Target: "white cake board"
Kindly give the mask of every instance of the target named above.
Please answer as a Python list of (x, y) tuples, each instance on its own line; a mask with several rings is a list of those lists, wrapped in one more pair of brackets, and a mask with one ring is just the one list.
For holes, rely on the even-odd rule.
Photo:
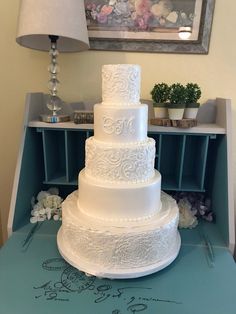
[(96, 265), (87, 262), (82, 260), (79, 256), (76, 256), (69, 251), (64, 243), (62, 235), (62, 231), (60, 227), (57, 237), (57, 243), (59, 251), (63, 258), (70, 264), (74, 267), (86, 273), (97, 277), (113, 279), (128, 279), (142, 277), (159, 271), (166, 267), (174, 261), (178, 254), (180, 249), (181, 241), (179, 233), (177, 239), (176, 248), (174, 252), (171, 252), (169, 256), (162, 260), (154, 264), (143, 267), (138, 268), (122, 269), (111, 269), (113, 270), (105, 269), (95, 269)]

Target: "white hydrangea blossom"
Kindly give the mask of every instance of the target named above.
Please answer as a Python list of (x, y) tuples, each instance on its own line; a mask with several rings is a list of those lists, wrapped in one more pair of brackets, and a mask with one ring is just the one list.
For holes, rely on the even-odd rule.
[(33, 223), (41, 222), (43, 221), (52, 219), (56, 221), (61, 220), (62, 220), (62, 213), (61, 204), (63, 200), (59, 195), (59, 190), (56, 188), (51, 188), (47, 191), (40, 191), (35, 200), (35, 197), (32, 198), (31, 203), (32, 208), (30, 222)]
[(179, 228), (191, 228), (189, 229), (196, 227), (198, 223), (197, 217), (196, 217), (194, 212), (192, 211), (191, 210), (191, 206), (190, 202), (186, 199), (182, 199), (178, 202), (179, 212)]

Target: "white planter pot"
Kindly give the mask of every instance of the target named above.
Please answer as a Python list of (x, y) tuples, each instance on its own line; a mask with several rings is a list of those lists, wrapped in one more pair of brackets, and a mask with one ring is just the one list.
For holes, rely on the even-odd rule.
[(169, 119), (174, 120), (181, 120), (183, 117), (184, 112), (184, 108), (168, 108)]
[(161, 107), (154, 107), (154, 114), (155, 118), (167, 118), (168, 116), (168, 112), (167, 108)]
[(189, 119), (196, 119), (196, 118), (198, 111), (199, 108), (185, 108), (184, 113), (184, 118)]

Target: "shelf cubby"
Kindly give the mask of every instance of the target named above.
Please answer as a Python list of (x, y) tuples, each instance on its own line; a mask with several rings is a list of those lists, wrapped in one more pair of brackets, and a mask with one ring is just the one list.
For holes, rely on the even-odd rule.
[(67, 182), (73, 185), (77, 185), (78, 183), (78, 173), (84, 168), (85, 164), (85, 143), (86, 139), (91, 135), (88, 131), (71, 131), (67, 130), (66, 132), (65, 130), (65, 136), (66, 142), (65, 140), (66, 148), (66, 158), (67, 178)]
[(187, 135), (186, 138), (184, 157), (182, 176), (181, 182), (180, 186), (182, 190), (189, 191), (201, 191), (201, 192), (205, 191), (204, 185), (207, 160), (208, 152), (209, 136), (205, 135), (199, 136), (200, 135), (191, 136)]
[(77, 178), (80, 171), (84, 168), (85, 164), (85, 140), (94, 133), (91, 131), (78, 130), (46, 129), (38, 129), (38, 131), (42, 133), (44, 168), (45, 177), (44, 184), (67, 185), (73, 185), (77, 186), (78, 182)]
[(66, 180), (66, 162), (65, 139), (65, 132), (61, 130), (55, 130), (41, 129), (40, 132), (42, 132), (43, 148), (44, 162), (45, 178), (44, 183), (49, 184), (63, 184)]
[(183, 164), (183, 156), (185, 141), (185, 136), (181, 135), (171, 134), (172, 135), (160, 134), (160, 142), (161, 144), (159, 148), (159, 170), (162, 175), (162, 190), (179, 190), (180, 186), (181, 176)]

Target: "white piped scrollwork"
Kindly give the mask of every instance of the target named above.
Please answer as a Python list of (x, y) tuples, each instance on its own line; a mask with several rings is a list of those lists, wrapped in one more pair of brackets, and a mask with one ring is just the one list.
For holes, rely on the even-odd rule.
[(177, 230), (178, 220), (178, 208), (175, 202), (168, 196), (162, 193), (162, 201), (164, 205), (163, 212), (148, 220), (138, 223), (131, 224), (115, 226), (91, 219), (81, 214), (75, 219), (72, 211), (77, 211), (76, 201), (77, 199), (77, 192), (75, 192), (67, 198), (63, 205), (63, 237), (67, 247), (73, 255), (79, 254), (80, 258), (90, 261), (96, 261), (96, 266), (100, 268), (113, 269), (121, 269), (146, 266), (164, 260), (171, 255), (175, 255), (178, 250), (179, 239)]
[(130, 119), (124, 118), (117, 119), (115, 120), (110, 117), (104, 116), (103, 119), (103, 129), (106, 134), (114, 134), (118, 135), (123, 134), (133, 134), (135, 133), (134, 124), (134, 117), (128, 118)]
[(104, 103), (109, 103), (129, 104), (131, 105), (138, 104), (140, 99), (140, 67), (137, 65), (117, 64), (119, 65), (104, 65), (102, 69), (102, 95)]
[(86, 174), (98, 179), (113, 182), (144, 182), (151, 178), (154, 174), (155, 143), (153, 139), (149, 138), (145, 141), (140, 143), (133, 143), (117, 145), (109, 145), (98, 142), (92, 137), (86, 141)]

